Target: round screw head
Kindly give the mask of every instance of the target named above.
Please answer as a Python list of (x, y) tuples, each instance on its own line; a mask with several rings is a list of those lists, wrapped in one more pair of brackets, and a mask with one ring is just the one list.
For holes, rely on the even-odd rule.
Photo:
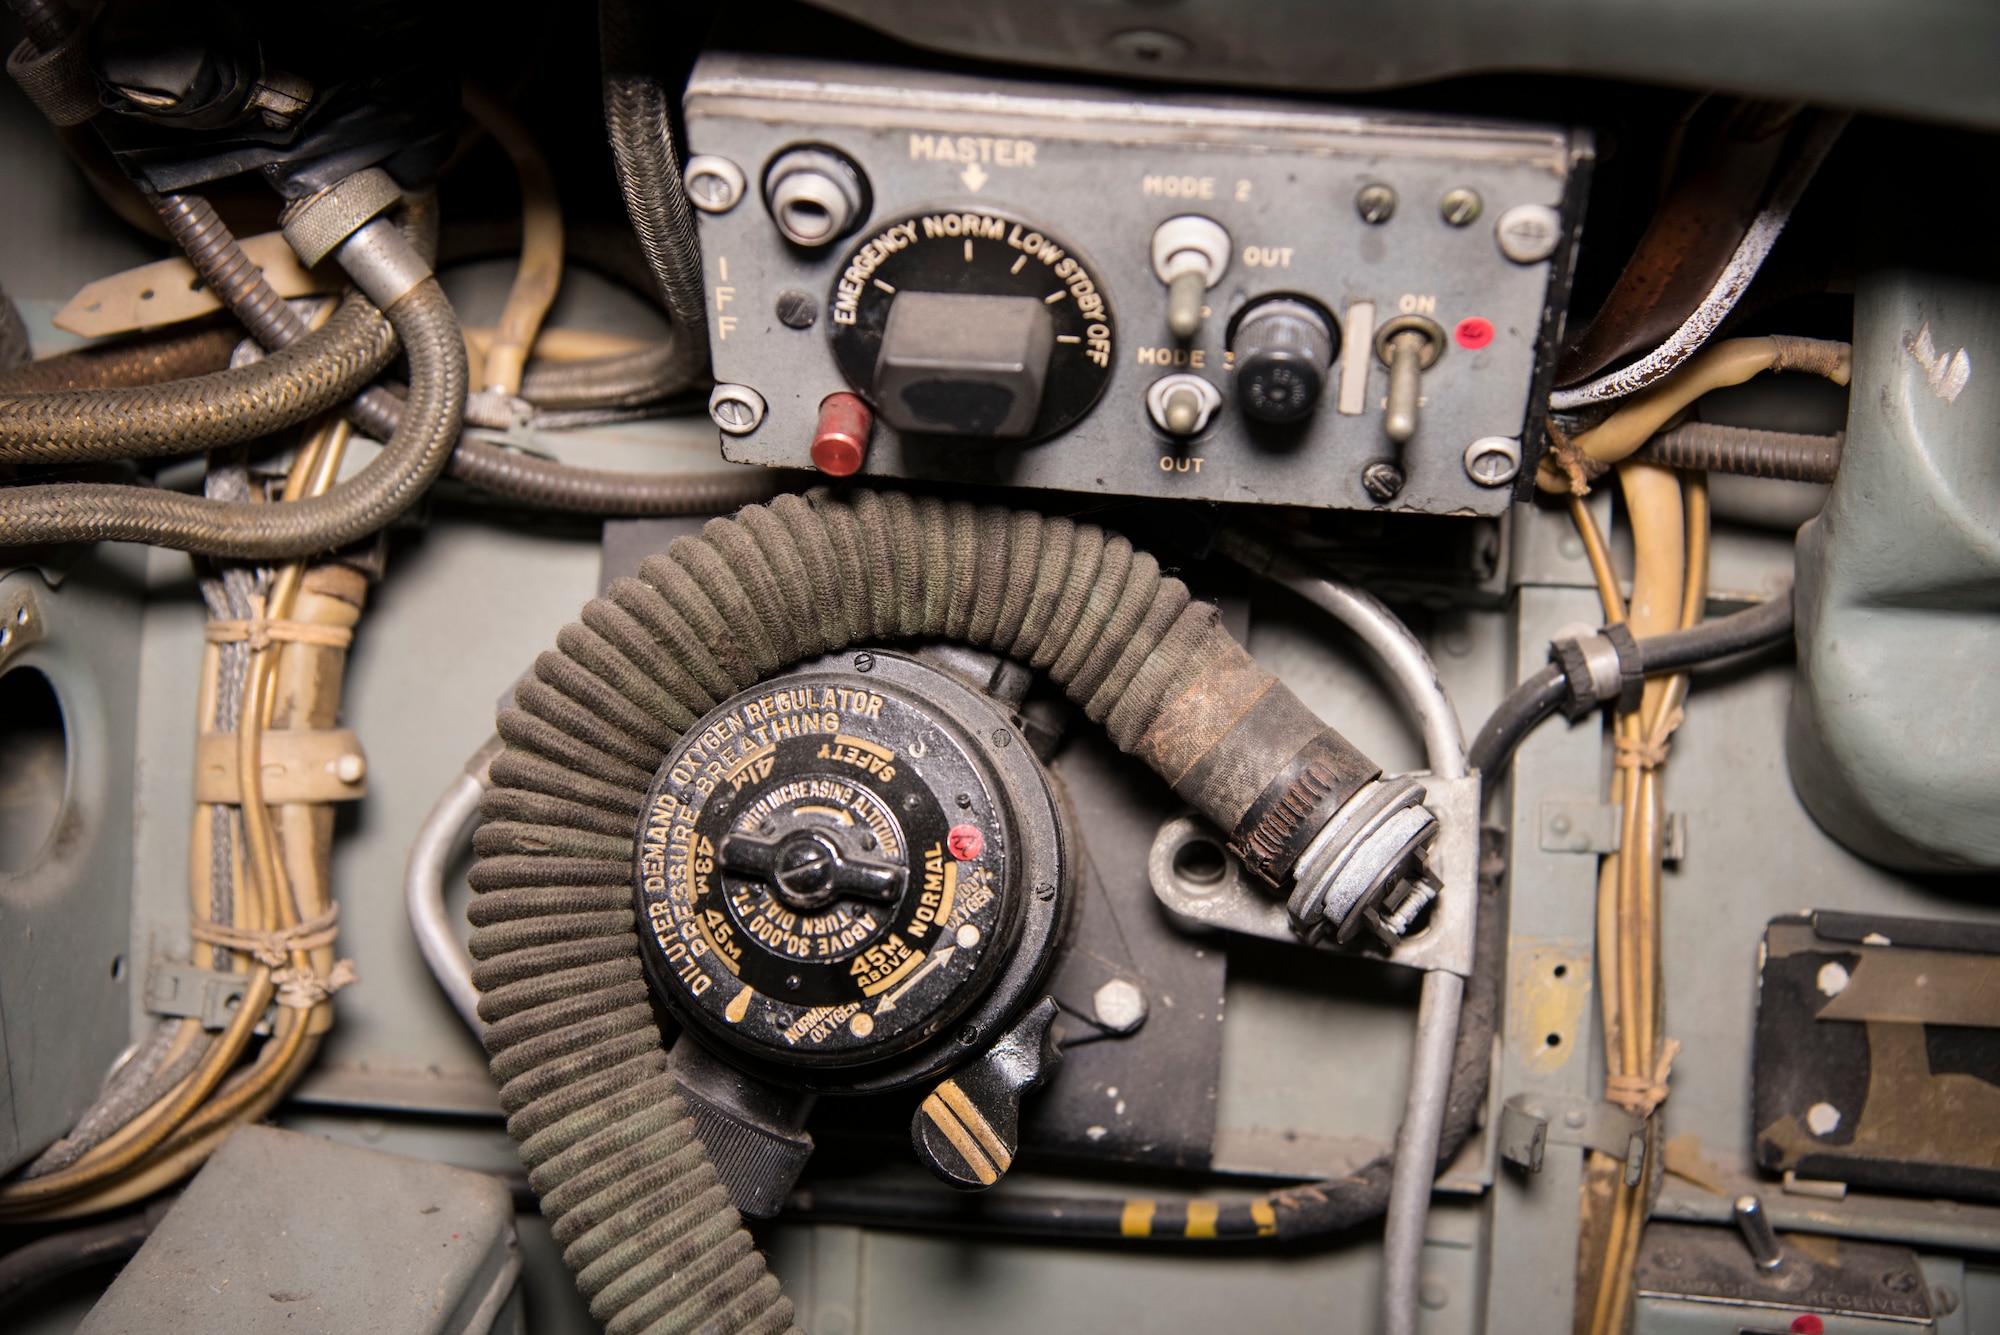
[(779, 294), (775, 302), (775, 314), (780, 322), (789, 328), (800, 330), (808, 329), (817, 321), (818, 305), (816, 300), (811, 294), (795, 289), (786, 289)]
[(1484, 437), (1476, 440), (1467, 448), (1464, 458), (1465, 473), (1477, 484), (1487, 487), (1501, 487), (1513, 481), (1520, 471), (1521, 455), (1519, 442), (1509, 437)]
[(684, 172), (684, 184), (689, 200), (696, 208), (709, 213), (724, 213), (733, 208), (741, 199), (747, 187), (747, 181), (741, 169), (729, 159), (706, 154), (690, 158)]
[(1405, 475), (1398, 464), (1388, 461), (1376, 461), (1366, 466), (1362, 473), (1362, 486), (1369, 496), (1378, 503), (1387, 503), (1399, 495), (1405, 484)]
[(1122, 978), (1114, 978), (1098, 988), (1093, 995), (1093, 1009), (1097, 1022), (1111, 1032), (1121, 1034), (1133, 1032), (1143, 1023), (1147, 1014), (1147, 1001), (1142, 991), (1134, 984)]
[(1440, 203), (1440, 213), (1446, 223), (1454, 227), (1464, 227), (1475, 221), (1482, 211), (1483, 203), (1479, 194), (1470, 188), (1457, 188), (1445, 193)]
[(1398, 201), (1397, 193), (1389, 186), (1377, 183), (1364, 186), (1355, 196), (1355, 205), (1357, 212), (1364, 222), (1374, 225), (1386, 223), (1394, 214)]
[(766, 411), (765, 401), (757, 391), (746, 386), (731, 384), (718, 384), (712, 392), (709, 407), (711, 418), (723, 432), (733, 435), (747, 435), (761, 425)]
[(1495, 222), (1496, 241), (1505, 258), (1520, 264), (1535, 263), (1550, 258), (1561, 241), (1561, 215), (1554, 208), (1537, 204), (1523, 204), (1507, 210)]

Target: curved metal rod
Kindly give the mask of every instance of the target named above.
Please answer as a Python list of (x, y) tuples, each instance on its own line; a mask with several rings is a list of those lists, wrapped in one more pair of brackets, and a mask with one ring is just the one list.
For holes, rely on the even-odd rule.
[(1378, 599), (1357, 587), (1306, 572), (1289, 558), (1255, 538), (1228, 529), (1218, 538), (1218, 549), (1237, 562), (1287, 588), (1341, 621), (1369, 646), (1398, 687), (1422, 734), (1429, 770), (1440, 778), (1455, 779), (1467, 774), (1465, 740), (1459, 717), (1427, 651), (1409, 627)]
[(444, 878), (478, 815), (480, 798), (491, 785), (489, 766), (502, 747), (498, 736), (482, 746), (431, 809), (414, 840), (407, 860), (404, 883), (406, 906), (413, 935), (435, 979), (475, 1037), (482, 1037), (485, 1027), (477, 1012), (479, 993), (471, 979), (473, 962), (446, 911)]
[[(1421, 993), (1404, 1117), (1399, 1130), (1385, 1223), (1384, 1330), (1390, 1335), (1416, 1335), (1422, 1254), (1465, 980), (1444, 970), (1427, 973)], [(1398, 685), (1422, 732), (1431, 773), (1452, 780), (1468, 774), (1466, 745), (1460, 720), (1431, 658), (1410, 628), (1378, 599), (1360, 589), (1304, 571), (1287, 556), (1246, 535), (1225, 530), (1217, 545), (1229, 557), (1292, 590), (1345, 624), (1370, 647)]]

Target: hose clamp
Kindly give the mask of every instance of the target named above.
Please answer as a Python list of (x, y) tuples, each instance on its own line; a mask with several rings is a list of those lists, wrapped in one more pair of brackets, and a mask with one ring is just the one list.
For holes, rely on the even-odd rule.
[(381, 168), (373, 167), (351, 174), (326, 190), (287, 205), (281, 217), (284, 235), (306, 268), (314, 267), (367, 224), (400, 201), (402, 192), (390, 175)]
[(1579, 628), (1576, 632), (1560, 636), (1550, 644), (1549, 660), (1563, 673), (1568, 691), (1562, 707), (1567, 717), (1574, 721), (1607, 703), (1614, 704), (1618, 713), (1627, 713), (1639, 706), (1644, 686), (1643, 656), (1627, 625), (1615, 624), (1594, 632)]
[(415, 250), (400, 227), (385, 218), (378, 217), (367, 222), (340, 245), (336, 253), (337, 261), (355, 284), (380, 310), (385, 311), (432, 275), (432, 269)]
[(1371, 781), (1340, 807), (1308, 844), (1297, 865), (1294, 890), (1286, 906), (1293, 930), (1310, 940), (1329, 934), (1342, 943), (1351, 940), (1365, 924), (1392, 941), (1409, 928), (1421, 903), (1405, 904), (1414, 894), (1405, 894), (1386, 916), (1381, 911), (1404, 880), (1417, 881), (1412, 893), (1423, 895), (1423, 886), (1435, 887), (1415, 863), (1439, 832), (1438, 820), (1423, 803), (1426, 789), (1412, 778), (1400, 777)]

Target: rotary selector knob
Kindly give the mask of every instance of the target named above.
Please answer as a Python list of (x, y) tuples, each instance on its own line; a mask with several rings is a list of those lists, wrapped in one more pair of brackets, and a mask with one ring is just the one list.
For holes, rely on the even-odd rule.
[(1247, 416), (1273, 425), (1301, 421), (1314, 411), (1323, 392), (1328, 371), (1339, 349), (1338, 325), (1331, 316), (1315, 304), (1292, 298), (1271, 298), (1245, 308), (1236, 321), (1229, 343), (1240, 405)]
[[(910, 659), (880, 653), (864, 656), (869, 672), (810, 669), (772, 680), (724, 702), (687, 732), (658, 772), (639, 831), (635, 889), (646, 969), (655, 992), (700, 1038), (760, 1071), (774, 1067), (839, 1072), (889, 1062), (927, 1044), (958, 1061), (978, 1054), (958, 1048), (989, 1035), (995, 999), (1025, 950), (1032, 966), (1054, 948), (1057, 879), (1035, 874), (1019, 855), (1022, 818), (1052, 848), (1062, 844), (1039, 766), (993, 708), (955, 679)], [(908, 1063), (912, 1080), (941, 1064), (918, 1055)]]
[(938, 211), (913, 214), (881, 226), (849, 254), (830, 295), (828, 328), (837, 362), (848, 381), (891, 427), (912, 435), (1025, 442), (1045, 438), (1070, 426), (1092, 408), (1109, 382), (1115, 322), (1096, 268), (1067, 242), (1011, 214), (989, 212)]

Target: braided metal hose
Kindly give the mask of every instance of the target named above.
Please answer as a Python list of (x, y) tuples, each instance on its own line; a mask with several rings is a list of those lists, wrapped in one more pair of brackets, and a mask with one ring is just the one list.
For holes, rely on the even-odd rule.
[(657, 23), (653, 8), (637, 0), (602, 0), (599, 10), (606, 124), (627, 211), (674, 323), (693, 349), (707, 349), (706, 301), (694, 218), (683, 189), (670, 112), (672, 98), (652, 70), (658, 54)]
[(233, 352), (241, 340), (241, 330), (224, 323), (203, 329), (150, 335), (99, 347), (91, 347), (19, 365), (0, 372), (0, 395), (46, 393), (64, 390), (153, 385), (227, 369)]
[(397, 352), (397, 335), (366, 300), (355, 296), (343, 303), (326, 325), (264, 359), (239, 367), (160, 385), (13, 395), (0, 399), (0, 461), (37, 465), (198, 453), (263, 437), (333, 408), (356, 393), (386, 367)]
[(640, 473), (595, 469), (555, 462), (468, 436), (461, 439), (451, 458), (447, 475), (483, 492), (543, 508), (610, 516), (653, 516), (724, 513), (770, 497), (777, 485), (777, 473), (762, 468), (737, 468), (728, 473)]
[[(71, 483), (0, 489), (0, 545), (110, 540), (132, 541), (213, 555), (256, 560), (290, 559), (333, 549), (369, 535), (407, 509), (441, 472), (457, 437), (467, 385), (465, 350), (455, 315), (434, 278), (426, 278), (384, 313), (407, 355), (411, 373), (410, 394), (386, 448), (355, 476), (323, 495), (283, 506), (220, 501), (137, 487)], [(142, 390), (101, 391), (110, 394), (162, 394), (177, 389), (172, 385)], [(244, 369), (253, 370), (279, 360), (289, 348)], [(364, 324), (381, 322), (366, 304)], [(314, 338), (343, 319), (340, 312)]]
[[(533, 1185), (594, 1312), (612, 1332), (780, 1330), (792, 1311), (754, 1252), (677, 1100), (641, 970), (632, 888), (634, 840), (653, 775), (681, 734), (723, 699), (806, 658), (858, 643), (939, 636), (1002, 652), (1048, 674), (1121, 749), (1144, 758), (1225, 829), (1264, 831), (1262, 797), (1295, 798), (1326, 775), (1311, 765), (1338, 751), (1355, 774), (1378, 773), (1245, 654), (1209, 604), (1198, 603), (1148, 555), (1097, 527), (1020, 511), (860, 491), (849, 497), (782, 495), (678, 541), (592, 602), (541, 657), (497, 724), (506, 749), (494, 760), (475, 845), (472, 955), (491, 1064)], [(1390, 1175), (1382, 1166), (1361, 1199), (1295, 1199), (1280, 1207), (1316, 1221), (1329, 1211), (1380, 1212)]]
[(701, 373), (688, 341), (677, 327), (663, 340), (632, 352), (573, 362), (533, 361), (527, 366), (519, 396), (542, 410), (631, 407), (654, 403), (693, 386)]

